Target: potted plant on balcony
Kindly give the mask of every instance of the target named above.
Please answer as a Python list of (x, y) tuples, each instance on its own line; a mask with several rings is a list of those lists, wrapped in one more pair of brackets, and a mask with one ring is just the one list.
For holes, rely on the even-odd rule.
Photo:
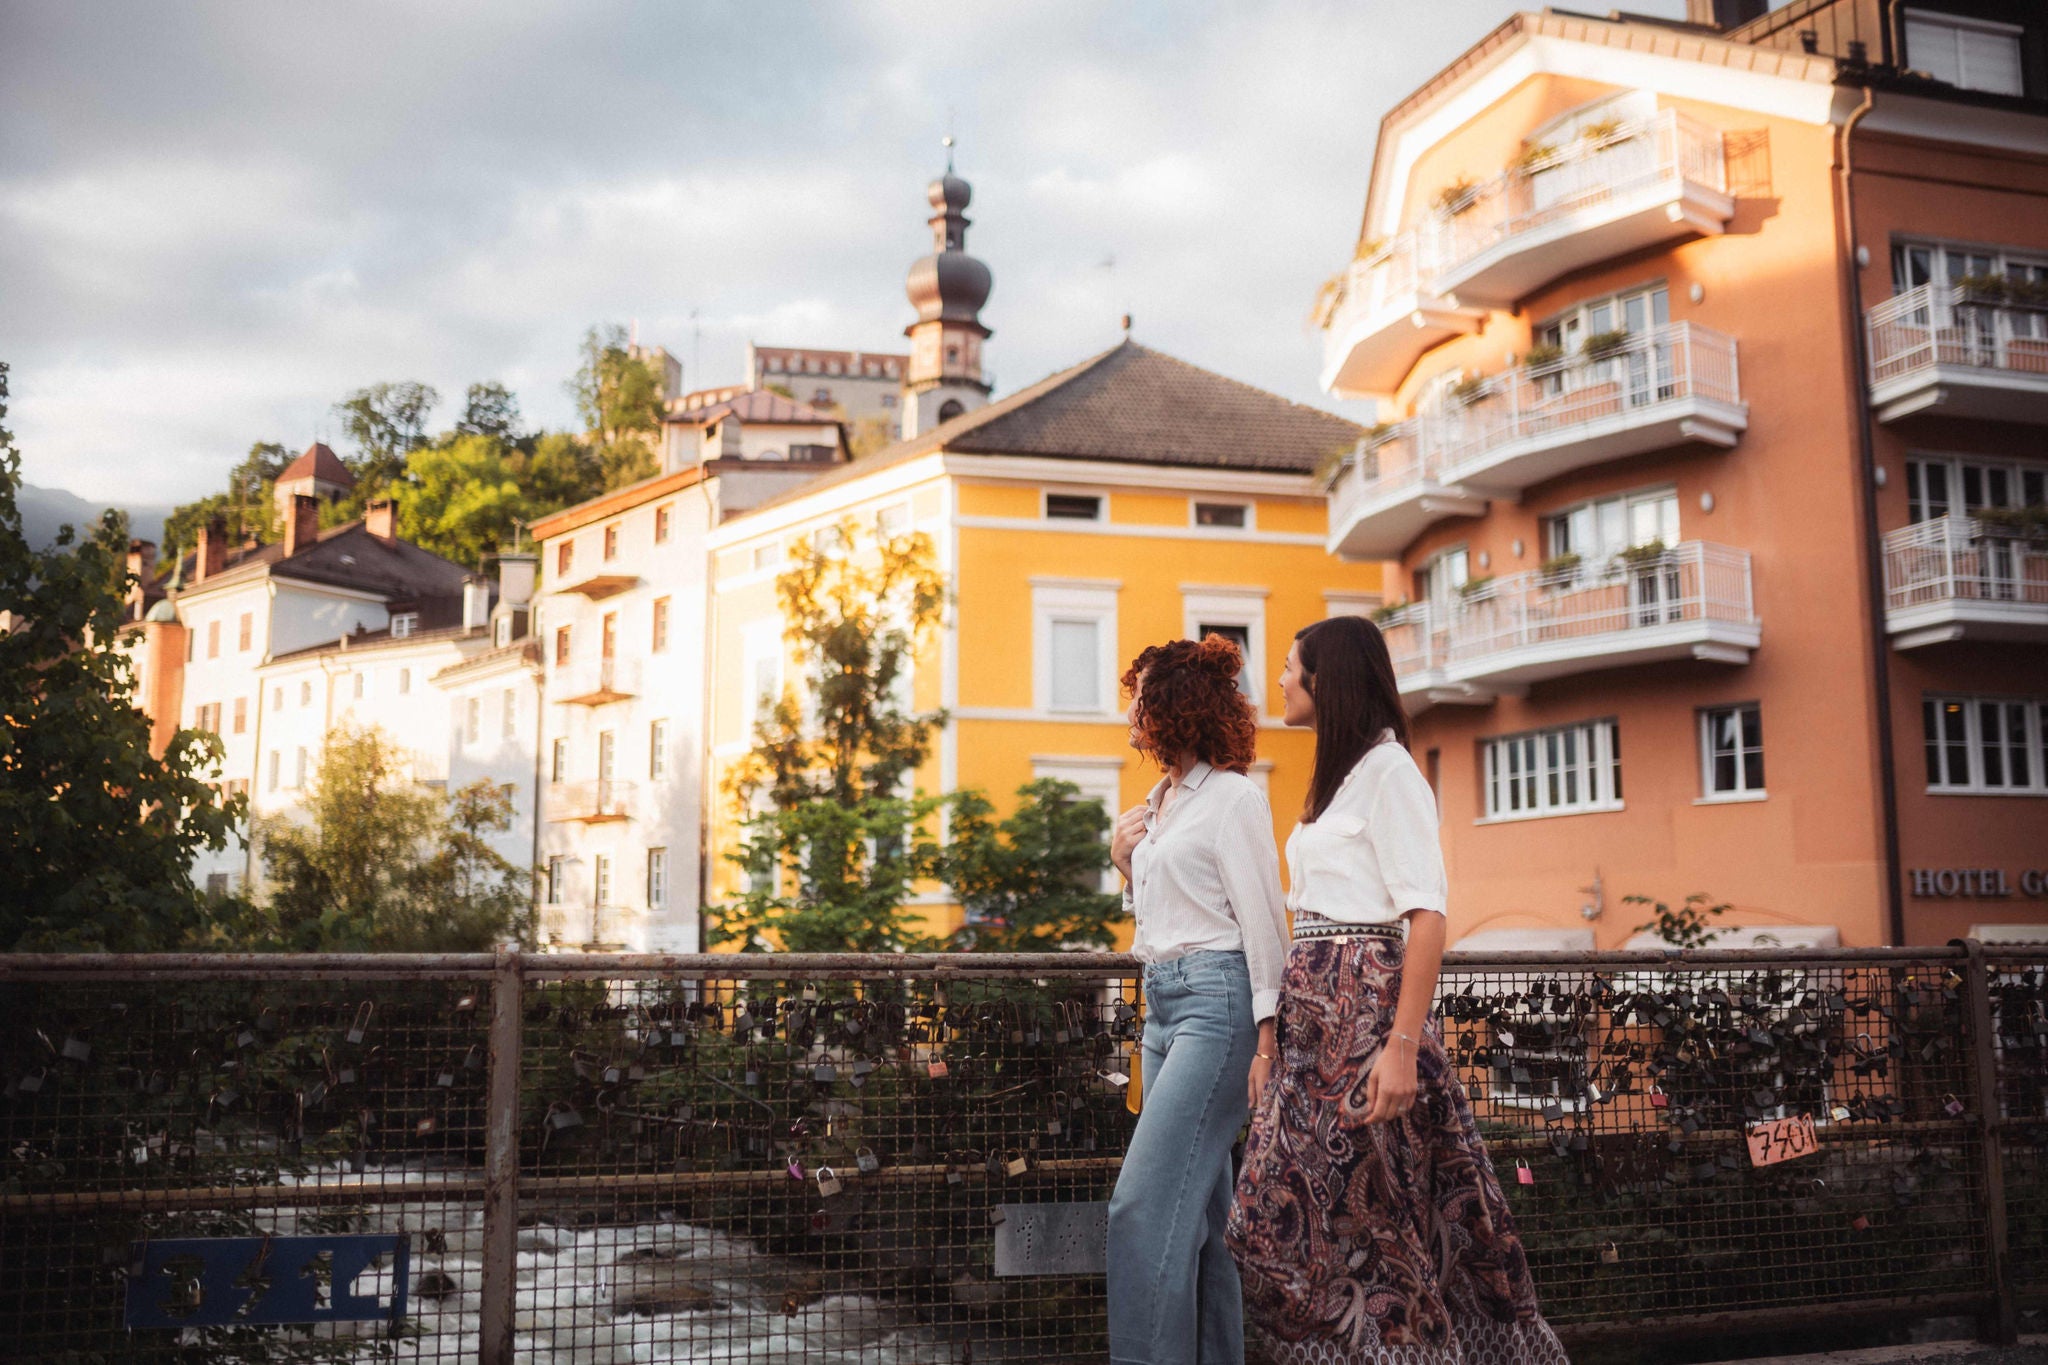
[(2024, 542), (2029, 545), (2048, 545), (2048, 505), (2035, 504), (2016, 508), (1982, 508), (1972, 514), (1981, 529), (1979, 533), (1995, 538), (2007, 538)]
[(1569, 587), (1575, 583), (1583, 557), (1578, 552), (1566, 552), (1545, 559), (1538, 566), (1539, 580), (1544, 587), (1552, 589)]
[(1412, 604), (1407, 598), (1384, 604), (1372, 610), (1369, 617), (1375, 624), (1385, 626), (1409, 609)]
[(1526, 174), (1538, 169), (1557, 155), (1558, 149), (1553, 143), (1533, 143), (1524, 147), (1512, 163), (1513, 169)]
[(1469, 579), (1458, 587), (1457, 591), (1463, 601), (1470, 602), (1482, 596), (1495, 582), (1495, 576), (1490, 574)]
[(1667, 556), (1668, 548), (1661, 539), (1657, 539), (1623, 549), (1615, 557), (1615, 563), (1629, 570), (1638, 570), (1656, 565)]
[(1588, 363), (1610, 359), (1623, 351), (1629, 342), (1630, 334), (1626, 328), (1589, 334), (1582, 343), (1581, 356)]
[(1439, 191), (1433, 202), (1433, 207), (1440, 216), (1447, 218), (1456, 217), (1472, 207), (1477, 197), (1477, 187), (1472, 181), (1461, 177)]
[(1628, 122), (1619, 116), (1611, 116), (1583, 126), (1580, 130), (1579, 138), (1594, 150), (1600, 150), (1627, 139)]
[(1486, 397), (1488, 392), (1488, 380), (1483, 376), (1474, 375), (1459, 382), (1449, 390), (1447, 396), (1451, 402), (1460, 407), (1469, 407)]
[(1354, 254), (1354, 260), (1364, 262), (1372, 262), (1385, 253), (1389, 243), (1385, 237), (1377, 236), (1363, 239), (1357, 244)]
[(1328, 329), (1345, 300), (1348, 289), (1348, 271), (1340, 271), (1325, 280), (1318, 288), (1313, 301), (1310, 315), (1311, 323), (1318, 328)]
[(1524, 353), (1523, 364), (1526, 370), (1532, 373), (1546, 371), (1560, 364), (1565, 358), (1565, 353), (1562, 347), (1551, 343), (1535, 343)]

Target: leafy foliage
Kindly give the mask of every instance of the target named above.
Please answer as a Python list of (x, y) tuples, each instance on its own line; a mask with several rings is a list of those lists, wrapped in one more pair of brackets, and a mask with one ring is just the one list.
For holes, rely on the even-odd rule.
[(163, 538), (166, 547), (193, 547), (200, 529), (217, 516), (225, 525), (230, 544), (250, 540), (271, 544), (281, 535), (274, 503), (274, 481), (293, 457), (290, 451), (275, 442), (257, 442), (251, 446), (248, 455), (229, 472), (226, 491), (175, 507), (164, 523)]
[(1624, 904), (1650, 907), (1651, 920), (1635, 927), (1637, 933), (1654, 932), (1674, 947), (1685, 949), (1704, 947), (1720, 932), (1710, 922), (1732, 908), (1730, 904), (1713, 902), (1709, 894), (1696, 892), (1688, 896), (1678, 908), (1642, 895), (1623, 896)]
[[(150, 722), (132, 701), (136, 680), (132, 663), (120, 650), (127, 544), (119, 516), (109, 513), (81, 540), (66, 526), (51, 549), (35, 552), (23, 533), (17, 502), (21, 463), (8, 432), (0, 427), (0, 619), (8, 623), (0, 637), (0, 868), (0, 947), (8, 951), (55, 950), (152, 951), (180, 946), (203, 928), (209, 909), (191, 881), (190, 864), (199, 850), (224, 848), (245, 811), (245, 798), (223, 796), (209, 781), (222, 755), (219, 739), (195, 730), (178, 731), (160, 757), (150, 753)], [(6, 366), (0, 362), (0, 420), (5, 416)]]
[(510, 799), (485, 781), (462, 788), (445, 804), (438, 793), (408, 781), (402, 772), (404, 756), (381, 731), (344, 728), (329, 733), (307, 803), (308, 824), (280, 816), (258, 823), (259, 846), (270, 885), (268, 900), (243, 935), (274, 949), (297, 951), (482, 951), (508, 938), (528, 938), (530, 889), (526, 875), (491, 849), (485, 835), (510, 826)]
[(1079, 790), (1066, 781), (1040, 780), (1020, 789), (1017, 809), (998, 822), (989, 799), (977, 792), (961, 792), (952, 797), (949, 839), (938, 870), (967, 910), (968, 924), (954, 936), (955, 946), (984, 951), (1042, 952), (1082, 946), (1104, 948), (1112, 945), (1111, 917), (1121, 913), (1121, 897), (1100, 891), (1102, 874), (1110, 865), (1107, 839), (1110, 817), (1098, 801), (1079, 799)]
[(334, 412), (355, 448), (355, 456), (347, 461), (358, 482), (351, 502), (358, 507), (372, 498), (381, 497), (401, 478), (407, 455), (424, 443), (429, 415), (440, 399), (434, 387), (415, 381), (376, 383), (356, 391), (334, 406)]
[(466, 391), (464, 411), (454, 429), (456, 435), (488, 436), (507, 441), (516, 441), (520, 422), (520, 414), (516, 396), (503, 384), (495, 382), (472, 383)]
[(486, 434), (455, 434), (413, 452), (406, 464), (406, 479), (395, 489), (401, 537), (469, 567), (480, 567), (487, 556), (520, 543), (528, 525), (551, 512), (602, 492), (602, 476), (590, 451), (573, 437), (551, 432), (516, 444)]
[(614, 324), (589, 328), (580, 349), (582, 364), (567, 385), (604, 473), (604, 487), (618, 488), (655, 474), (658, 469), (657, 449), (663, 398), (663, 379), (655, 367), (629, 353), (625, 330)]

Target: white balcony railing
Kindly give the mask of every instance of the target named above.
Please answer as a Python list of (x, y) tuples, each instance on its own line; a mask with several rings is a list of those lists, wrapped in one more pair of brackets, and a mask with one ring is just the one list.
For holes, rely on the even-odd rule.
[(1695, 324), (1677, 323), (1631, 338), (1595, 357), (1581, 355), (1546, 364), (1513, 368), (1411, 420), (1386, 428), (1366, 442), (1330, 487), (1329, 542), (1332, 551), (1356, 558), (1392, 558), (1416, 534), (1442, 515), (1479, 514), (1485, 497), (1514, 496), (1531, 485), (1573, 470), (1691, 442), (1729, 447), (1746, 424), (1734, 339)]
[[(1511, 168), (1473, 189), (1424, 224), (1423, 255), (1433, 288), (1448, 292), (1470, 283), (1474, 272), (1518, 238), (1531, 238), (1555, 226), (1575, 230), (1596, 226), (1602, 208), (1628, 206), (1645, 197), (1679, 205), (1677, 217), (1665, 212), (1666, 224), (1685, 222), (1685, 191), (1690, 187), (1714, 197), (1726, 196), (1727, 180), (1721, 132), (1672, 109), (1586, 137), (1531, 162)], [(1511, 293), (1528, 282), (1524, 273), (1509, 290), (1488, 289), (1490, 295)], [(1691, 227), (1719, 231), (1717, 222), (1694, 222)]]
[(1949, 516), (1911, 524), (1886, 534), (1883, 544), (1887, 626), (1900, 649), (1971, 636), (1986, 639), (2048, 639), (2048, 545), (1968, 516)]
[(1602, 564), (1525, 573), (1477, 583), (1445, 604), (1409, 606), (1381, 621), (1404, 695), (1410, 698), (1480, 700), (1530, 682), (1603, 668), (1689, 657), (1729, 663), (1745, 662), (1759, 641), (1750, 556), (1746, 551), (1704, 542), (1685, 542), (1661, 552), (1631, 552)]
[(601, 823), (630, 819), (633, 813), (637, 785), (630, 780), (593, 779), (582, 781), (551, 783), (545, 788), (544, 805), (547, 819), (554, 822)]
[(1882, 421), (1923, 411), (2015, 420), (2048, 420), (2048, 304), (1999, 298), (1964, 286), (1929, 284), (1910, 289), (1867, 310), (1866, 327), (1872, 399)]
[(641, 685), (641, 660), (615, 657), (583, 661), (555, 667), (548, 680), (549, 699), (570, 704), (599, 705), (640, 695)]

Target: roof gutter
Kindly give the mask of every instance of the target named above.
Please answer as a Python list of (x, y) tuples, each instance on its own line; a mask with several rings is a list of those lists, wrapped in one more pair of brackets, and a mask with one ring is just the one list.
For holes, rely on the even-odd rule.
[(1885, 620), (1882, 543), (1878, 512), (1875, 422), (1867, 384), (1869, 369), (1853, 190), (1853, 132), (1874, 106), (1875, 87), (1864, 84), (1862, 101), (1842, 125), (1837, 139), (1836, 160), (1842, 241), (1838, 256), (1842, 269), (1853, 370), (1850, 386), (1856, 403), (1864, 561), (1868, 608), (1866, 636), (1874, 693), (1881, 825), (1886, 879), (1885, 897), (1888, 943), (1897, 947), (1906, 944), (1897, 789), (1897, 762), (1893, 720), (1889, 637)]

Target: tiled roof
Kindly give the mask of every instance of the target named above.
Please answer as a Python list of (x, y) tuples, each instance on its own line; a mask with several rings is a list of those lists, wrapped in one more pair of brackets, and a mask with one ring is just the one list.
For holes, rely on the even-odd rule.
[(355, 485), (355, 478), (330, 447), (320, 442), (315, 442), (281, 471), (277, 478), (277, 483), (309, 478), (350, 488)]
[(459, 602), (468, 569), (402, 539), (385, 540), (369, 533), (358, 520), (322, 531), (315, 542), (286, 559), (282, 543), (232, 550), (222, 571), (199, 582), (193, 582), (195, 554), (185, 554), (184, 595), (208, 592), (223, 584), (260, 580), (266, 575), (373, 592), (391, 598), (453, 598)]
[(1201, 368), (1130, 340), (1014, 394), (951, 420), (921, 436), (896, 444), (758, 505), (766, 508), (938, 451), (966, 454), (1015, 455), (1169, 467), (1311, 474), (1331, 452), (1349, 450), (1365, 432), (1358, 424)]
[(807, 404), (763, 390), (749, 390), (723, 401), (671, 413), (665, 420), (686, 425), (702, 426), (718, 420), (730, 412), (743, 423), (830, 424), (838, 419)]

